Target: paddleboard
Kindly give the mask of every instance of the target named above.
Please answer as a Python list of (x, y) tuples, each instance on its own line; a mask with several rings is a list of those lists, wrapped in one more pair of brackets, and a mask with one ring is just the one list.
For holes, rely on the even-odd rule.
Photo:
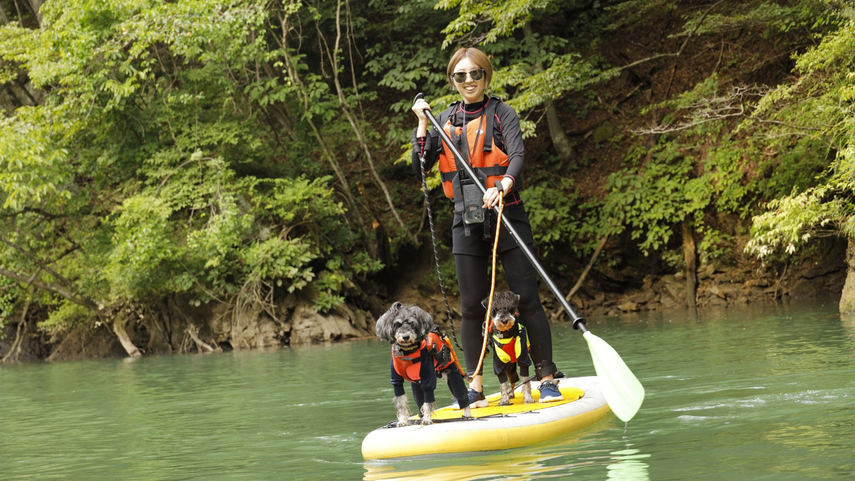
[[(498, 406), (500, 393), (487, 396), (488, 406), (471, 409), (472, 419), (462, 419), (463, 411), (454, 409), (449, 406), (434, 411), (434, 424), (428, 425), (415, 424), (417, 416), (412, 417), (411, 426), (401, 427), (384, 426), (369, 433), (363, 440), (362, 451), (365, 460), (373, 460), (439, 454), (502, 450), (534, 445), (584, 428), (604, 418), (610, 410), (596, 376), (563, 378), (556, 381), (564, 399), (558, 402), (525, 404), (519, 388), (510, 406)], [(532, 393), (536, 402), (539, 397), (538, 382), (532, 381)]]

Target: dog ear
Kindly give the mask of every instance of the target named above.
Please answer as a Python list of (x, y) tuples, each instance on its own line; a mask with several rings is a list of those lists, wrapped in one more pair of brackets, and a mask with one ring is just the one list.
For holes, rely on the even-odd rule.
[(376, 323), (375, 332), (380, 339), (387, 342), (391, 342), (393, 334), (391, 328), (393, 319), (395, 314), (392, 309), (380, 316)]
[(432, 316), (422, 309), (418, 307), (414, 306), (413, 309), (415, 316), (418, 321), (418, 325), (420, 329), (420, 334), (423, 336), (427, 334), (433, 327), (434, 323), (433, 324)]
[(483, 300), (482, 300), (481, 304), (485, 309), (488, 308), (489, 304), (489, 297), (488, 297)]
[(520, 299), (520, 295), (519, 295), (515, 293), (511, 293), (514, 300), (514, 304), (515, 306), (518, 305)]

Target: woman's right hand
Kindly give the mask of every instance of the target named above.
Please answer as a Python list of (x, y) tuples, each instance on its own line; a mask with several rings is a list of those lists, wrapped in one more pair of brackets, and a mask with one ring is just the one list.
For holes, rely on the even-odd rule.
[(427, 118), (424, 113), (424, 109), (431, 110), (430, 105), (422, 98), (413, 103), (412, 110), (415, 113), (419, 120), (420, 124), (427, 122)]

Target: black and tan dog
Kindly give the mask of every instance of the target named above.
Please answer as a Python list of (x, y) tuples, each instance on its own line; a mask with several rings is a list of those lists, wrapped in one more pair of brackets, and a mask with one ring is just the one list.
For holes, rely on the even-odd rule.
[(409, 425), (409, 405), (403, 384), (405, 380), (411, 383), (412, 392), (417, 404), (420, 408), (420, 423), (424, 425), (432, 424), (432, 414), (435, 407), (435, 391), (438, 374), (444, 378), (460, 407), (464, 409), (463, 417), (470, 417), (468, 392), (463, 378), (463, 374), (448, 338), (440, 334), (430, 315), (419, 307), (396, 302), (377, 320), (376, 333), (379, 338), (392, 344), (391, 379), (395, 395), (393, 400), (397, 413), (397, 427)]
[[(504, 406), (510, 404), (510, 399), (514, 397), (514, 386), (519, 380), (521, 375), (526, 379), (529, 375), (529, 367), (533, 364), (529, 351), (529, 342), (525, 328), (517, 319), (518, 314), (517, 307), (521, 296), (509, 291), (494, 293), (490, 316), (490, 334), (493, 351), (493, 362), (494, 372), (498, 377), (501, 389), (501, 398), (499, 405)], [(523, 384), (522, 389), (525, 403), (534, 403), (531, 390), (530, 380), (526, 380)], [(488, 308), (489, 297), (482, 301), (483, 307)]]

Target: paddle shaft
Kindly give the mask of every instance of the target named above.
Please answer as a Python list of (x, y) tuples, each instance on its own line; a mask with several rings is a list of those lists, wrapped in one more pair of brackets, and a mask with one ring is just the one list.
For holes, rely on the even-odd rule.
[[(582, 333), (587, 332), (585, 319), (577, 315), (548, 275), (545, 270), (519, 235), (508, 218), (503, 215), (502, 223), (516, 242), (526, 257), (546, 284), (572, 320), (574, 329), (580, 329)], [(439, 135), (452, 152), (458, 166), (462, 167), (478, 187), (483, 196), (486, 192), (486, 188), (481, 183), (477, 175), (469, 164), (464, 159), (436, 118), (429, 109), (425, 109), (424, 113), (437, 130)], [(416, 99), (422, 98), (424, 94), (419, 94)], [(492, 209), (498, 213), (498, 206)]]

